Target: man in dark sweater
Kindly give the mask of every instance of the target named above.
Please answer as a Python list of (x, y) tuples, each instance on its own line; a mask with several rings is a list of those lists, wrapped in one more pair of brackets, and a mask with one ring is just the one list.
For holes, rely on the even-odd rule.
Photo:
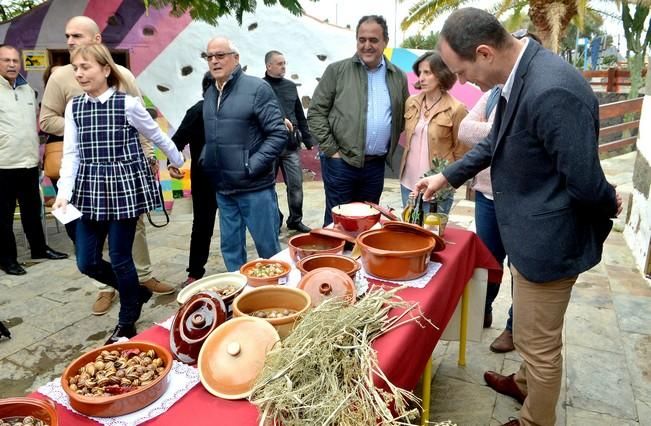
[[(289, 208), (289, 216), (287, 220), (287, 228), (308, 233), (311, 229), (302, 223), (302, 216), (303, 192), (302, 185), (303, 177), (299, 154), (301, 141), (307, 149), (311, 150), (313, 145), (311, 136), (300, 99), (295, 84), (284, 77), (286, 70), (286, 62), (283, 53), (273, 50), (265, 54), (266, 73), (264, 78), (271, 86), (277, 97), (285, 118), (285, 124), (288, 130), (288, 144), (277, 162), (276, 169), (280, 168), (287, 188), (287, 196)], [(283, 214), (279, 211), (281, 226)]]

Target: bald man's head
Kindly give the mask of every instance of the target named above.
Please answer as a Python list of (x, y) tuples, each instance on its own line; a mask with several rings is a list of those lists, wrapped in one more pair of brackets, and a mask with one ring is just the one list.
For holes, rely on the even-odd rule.
[(76, 46), (94, 43), (101, 43), (102, 40), (100, 30), (95, 21), (88, 17), (84, 16), (77, 16), (70, 19), (66, 25), (65, 32), (66, 40), (69, 51), (73, 51)]

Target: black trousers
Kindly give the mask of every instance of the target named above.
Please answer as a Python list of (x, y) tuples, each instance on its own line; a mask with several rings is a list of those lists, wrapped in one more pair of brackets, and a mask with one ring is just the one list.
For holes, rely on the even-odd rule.
[(41, 219), (42, 206), (39, 188), (39, 172), (38, 167), (32, 168), (8, 169), (0, 169), (0, 220), (0, 264), (5, 266), (17, 262), (17, 253), (15, 236), (13, 230), (14, 215), (17, 199), (19, 205), (22, 225), (30, 246), (32, 256), (42, 255), (46, 249), (46, 244)]
[(191, 185), (193, 209), (193, 220), (190, 245), (189, 264), (187, 271), (189, 276), (197, 279), (202, 278), (205, 273), (205, 265), (208, 259), (211, 240), (214, 228), (217, 209), (216, 193), (207, 177), (200, 171), (191, 169)]

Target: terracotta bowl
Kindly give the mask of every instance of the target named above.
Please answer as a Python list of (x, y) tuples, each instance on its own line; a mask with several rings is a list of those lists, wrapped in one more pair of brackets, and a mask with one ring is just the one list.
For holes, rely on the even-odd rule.
[(170, 334), (170, 349), (174, 356), (180, 361), (187, 364), (193, 364), (197, 362), (200, 350), (205, 340), (212, 331), (227, 319), (227, 312), (226, 307), (218, 293), (211, 291), (203, 291), (192, 296), (178, 311), (174, 318)]
[[(210, 290), (218, 292), (222, 300), (227, 306), (231, 304), (235, 297), (241, 293), (247, 284), (247, 277), (237, 272), (227, 272), (204, 277), (183, 288), (177, 295), (177, 301), (180, 305), (186, 303), (193, 295), (203, 291)], [(222, 296), (220, 291), (228, 287), (237, 288), (234, 292)]]
[[(144, 408), (162, 396), (169, 385), (169, 372), (171, 371), (173, 358), (169, 350), (157, 344), (145, 342), (124, 342), (105, 346), (89, 351), (72, 362), (65, 370), (61, 379), (63, 389), (69, 398), (70, 404), (74, 409), (83, 414), (98, 417), (112, 417), (124, 415)], [(151, 383), (134, 391), (119, 395), (107, 397), (94, 397), (78, 395), (69, 388), (68, 379), (76, 375), (81, 367), (95, 360), (102, 351), (122, 350), (139, 349), (143, 351), (153, 349), (164, 362), (165, 369), (161, 375)]]
[(22, 417), (31, 416), (45, 422), (50, 426), (58, 426), (59, 424), (55, 404), (50, 399), (44, 400), (25, 397), (14, 397), (0, 400), (0, 420), (15, 417)]
[[(287, 283), (287, 278), (291, 270), (291, 265), (288, 263), (280, 260), (266, 259), (259, 259), (248, 262), (240, 267), (240, 273), (245, 276), (249, 285), (253, 287), (256, 287), (272, 285), (281, 285)], [(257, 277), (251, 276), (251, 271), (255, 268), (257, 264), (280, 264), (283, 270), (283, 273), (270, 277)]]
[(303, 258), (316, 254), (343, 254), (345, 241), (340, 239), (332, 238), (320, 235), (310, 234), (302, 234), (291, 237), (289, 240), (288, 244), (290, 255), (293, 261), (297, 262)]
[(282, 318), (262, 318), (275, 327), (281, 339), (287, 336), (294, 327), (299, 317), (311, 307), (311, 297), (304, 291), (296, 288), (280, 286), (265, 286), (243, 294), (237, 297), (233, 304), (233, 313), (234, 317), (248, 316), (253, 316), (252, 313), (262, 310), (281, 309), (286, 309), (294, 311), (294, 313)]
[(403, 232), (385, 229), (365, 231), (357, 237), (357, 242), (361, 248), (363, 267), (370, 274), (381, 279), (398, 280), (408, 280), (420, 277), (426, 273), (430, 255), (435, 245), (435, 240), (433, 236), (421, 235), (409, 232)]
[(371, 229), (380, 219), (381, 212), (375, 208), (364, 203), (355, 202), (353, 203), (339, 205), (332, 208), (331, 213), (334, 223), (342, 226), (346, 231), (358, 233)]
[(331, 267), (342, 271), (355, 280), (356, 275), (361, 267), (357, 261), (349, 257), (343, 255), (329, 254), (317, 254), (301, 259), (296, 266), (301, 272), (302, 276), (315, 269), (326, 267)]

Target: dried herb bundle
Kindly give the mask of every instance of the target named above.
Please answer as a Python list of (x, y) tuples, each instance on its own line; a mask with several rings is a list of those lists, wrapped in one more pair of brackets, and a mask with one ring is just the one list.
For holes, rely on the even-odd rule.
[[(418, 414), (417, 408), (410, 408), (409, 404), (418, 405), (418, 397), (391, 384), (378, 366), (376, 353), (371, 347), (371, 343), (382, 334), (407, 322), (422, 320), (422, 315), (407, 316), (416, 306), (401, 299), (395, 295), (399, 288), (391, 290), (373, 289), (355, 305), (349, 305), (332, 298), (306, 314), (294, 331), (284, 340), (282, 346), (269, 353), (250, 399), (261, 411), (260, 425), (273, 424), (286, 426), (305, 425), (349, 425), (354, 426), (384, 424), (400, 425), (409, 424)], [(404, 307), (404, 315), (388, 319), (387, 313), (393, 307)], [(387, 391), (375, 387), (373, 380), (374, 374), (386, 382)]]

